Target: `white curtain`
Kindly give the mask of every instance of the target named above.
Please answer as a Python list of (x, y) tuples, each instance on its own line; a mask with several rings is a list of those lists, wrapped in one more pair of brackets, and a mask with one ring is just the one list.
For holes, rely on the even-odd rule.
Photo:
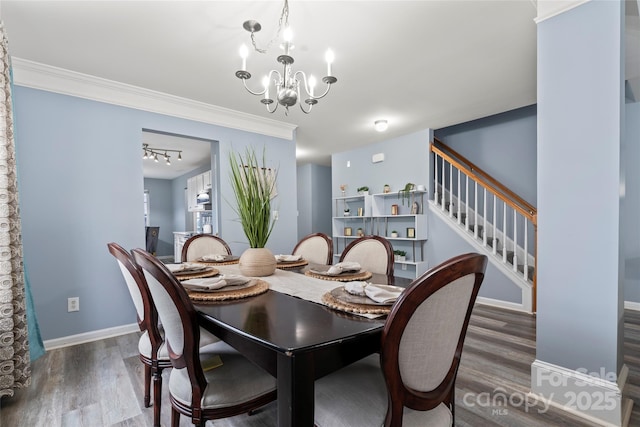
[(31, 377), (26, 303), (21, 234), (21, 224), (19, 214), (18, 199), (11, 90), (11, 73), (7, 39), (3, 23), (0, 22), (0, 96), (0, 305), (0, 396), (12, 396), (16, 388), (28, 387)]

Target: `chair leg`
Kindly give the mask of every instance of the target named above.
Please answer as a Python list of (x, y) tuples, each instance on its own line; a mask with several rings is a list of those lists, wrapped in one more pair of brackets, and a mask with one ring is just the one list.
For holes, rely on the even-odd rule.
[(160, 427), (161, 408), (162, 392), (162, 368), (155, 368), (153, 376), (153, 391), (154, 397), (153, 401), (154, 411), (154, 427)]
[(171, 427), (179, 427), (180, 419), (180, 414), (172, 405), (171, 414)]
[(150, 401), (150, 394), (151, 372), (151, 366), (146, 364), (144, 364), (144, 406), (148, 408), (149, 407), (151, 406)]

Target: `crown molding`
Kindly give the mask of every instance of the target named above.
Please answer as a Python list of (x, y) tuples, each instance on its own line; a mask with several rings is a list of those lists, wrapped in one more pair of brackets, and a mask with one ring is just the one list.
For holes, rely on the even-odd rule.
[(293, 140), (295, 125), (237, 111), (185, 98), (122, 83), (48, 65), (12, 56), (13, 80), (16, 85), (112, 104), (221, 126), (289, 140)]
[(536, 18), (534, 18), (534, 22), (538, 24), (546, 20), (564, 13), (592, 0), (538, 0), (536, 3), (538, 14)]

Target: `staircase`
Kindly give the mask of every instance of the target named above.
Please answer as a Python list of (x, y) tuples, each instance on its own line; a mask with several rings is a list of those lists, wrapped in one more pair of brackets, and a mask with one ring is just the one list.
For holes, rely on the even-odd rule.
[(430, 209), (437, 214), (458, 233), (481, 252), (487, 254), (490, 261), (511, 279), (521, 289), (523, 307), (530, 312), (536, 312), (536, 274), (535, 276), (537, 210), (532, 206), (454, 150), (435, 139), (431, 147), (434, 158), (434, 186), (433, 197), (429, 202)]

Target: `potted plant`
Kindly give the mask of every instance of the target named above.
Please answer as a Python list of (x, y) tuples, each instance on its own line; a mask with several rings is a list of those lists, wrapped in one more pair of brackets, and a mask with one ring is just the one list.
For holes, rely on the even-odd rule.
[(267, 276), (273, 274), (276, 268), (276, 261), (272, 252), (265, 247), (276, 221), (271, 218), (271, 198), (275, 185), (275, 176), (271, 177), (265, 174), (265, 158), (263, 150), (262, 162), (260, 163), (253, 149), (247, 148), (244, 155), (231, 152), (229, 157), (230, 171), (230, 183), (235, 196), (236, 205), (232, 207), (238, 215), (250, 247), (241, 256), (239, 262), (240, 271), (247, 276)]
[(357, 231), (356, 235), (359, 237), (365, 236), (364, 235), (364, 233), (362, 228), (358, 228)]
[(363, 195), (367, 195), (369, 190), (369, 187), (367, 186), (363, 186), (358, 188), (357, 187), (357, 192), (362, 194)]
[(386, 193), (390, 193), (391, 189), (390, 185), (386, 184), (385, 184), (383, 188), (383, 193), (388, 194)]
[(398, 232), (395, 230), (394, 229), (391, 233), (390, 237), (393, 238), (397, 238), (398, 236)]
[(407, 206), (411, 206), (411, 192), (415, 190), (415, 184), (411, 183), (407, 183), (404, 188), (398, 191), (398, 198), (401, 199), (402, 204), (404, 205), (405, 199), (407, 202)]
[(405, 261), (406, 259), (406, 251), (398, 250), (394, 250), (394, 257), (395, 261)]
[(347, 206), (345, 209), (344, 207), (344, 216), (350, 216), (350, 210)]

